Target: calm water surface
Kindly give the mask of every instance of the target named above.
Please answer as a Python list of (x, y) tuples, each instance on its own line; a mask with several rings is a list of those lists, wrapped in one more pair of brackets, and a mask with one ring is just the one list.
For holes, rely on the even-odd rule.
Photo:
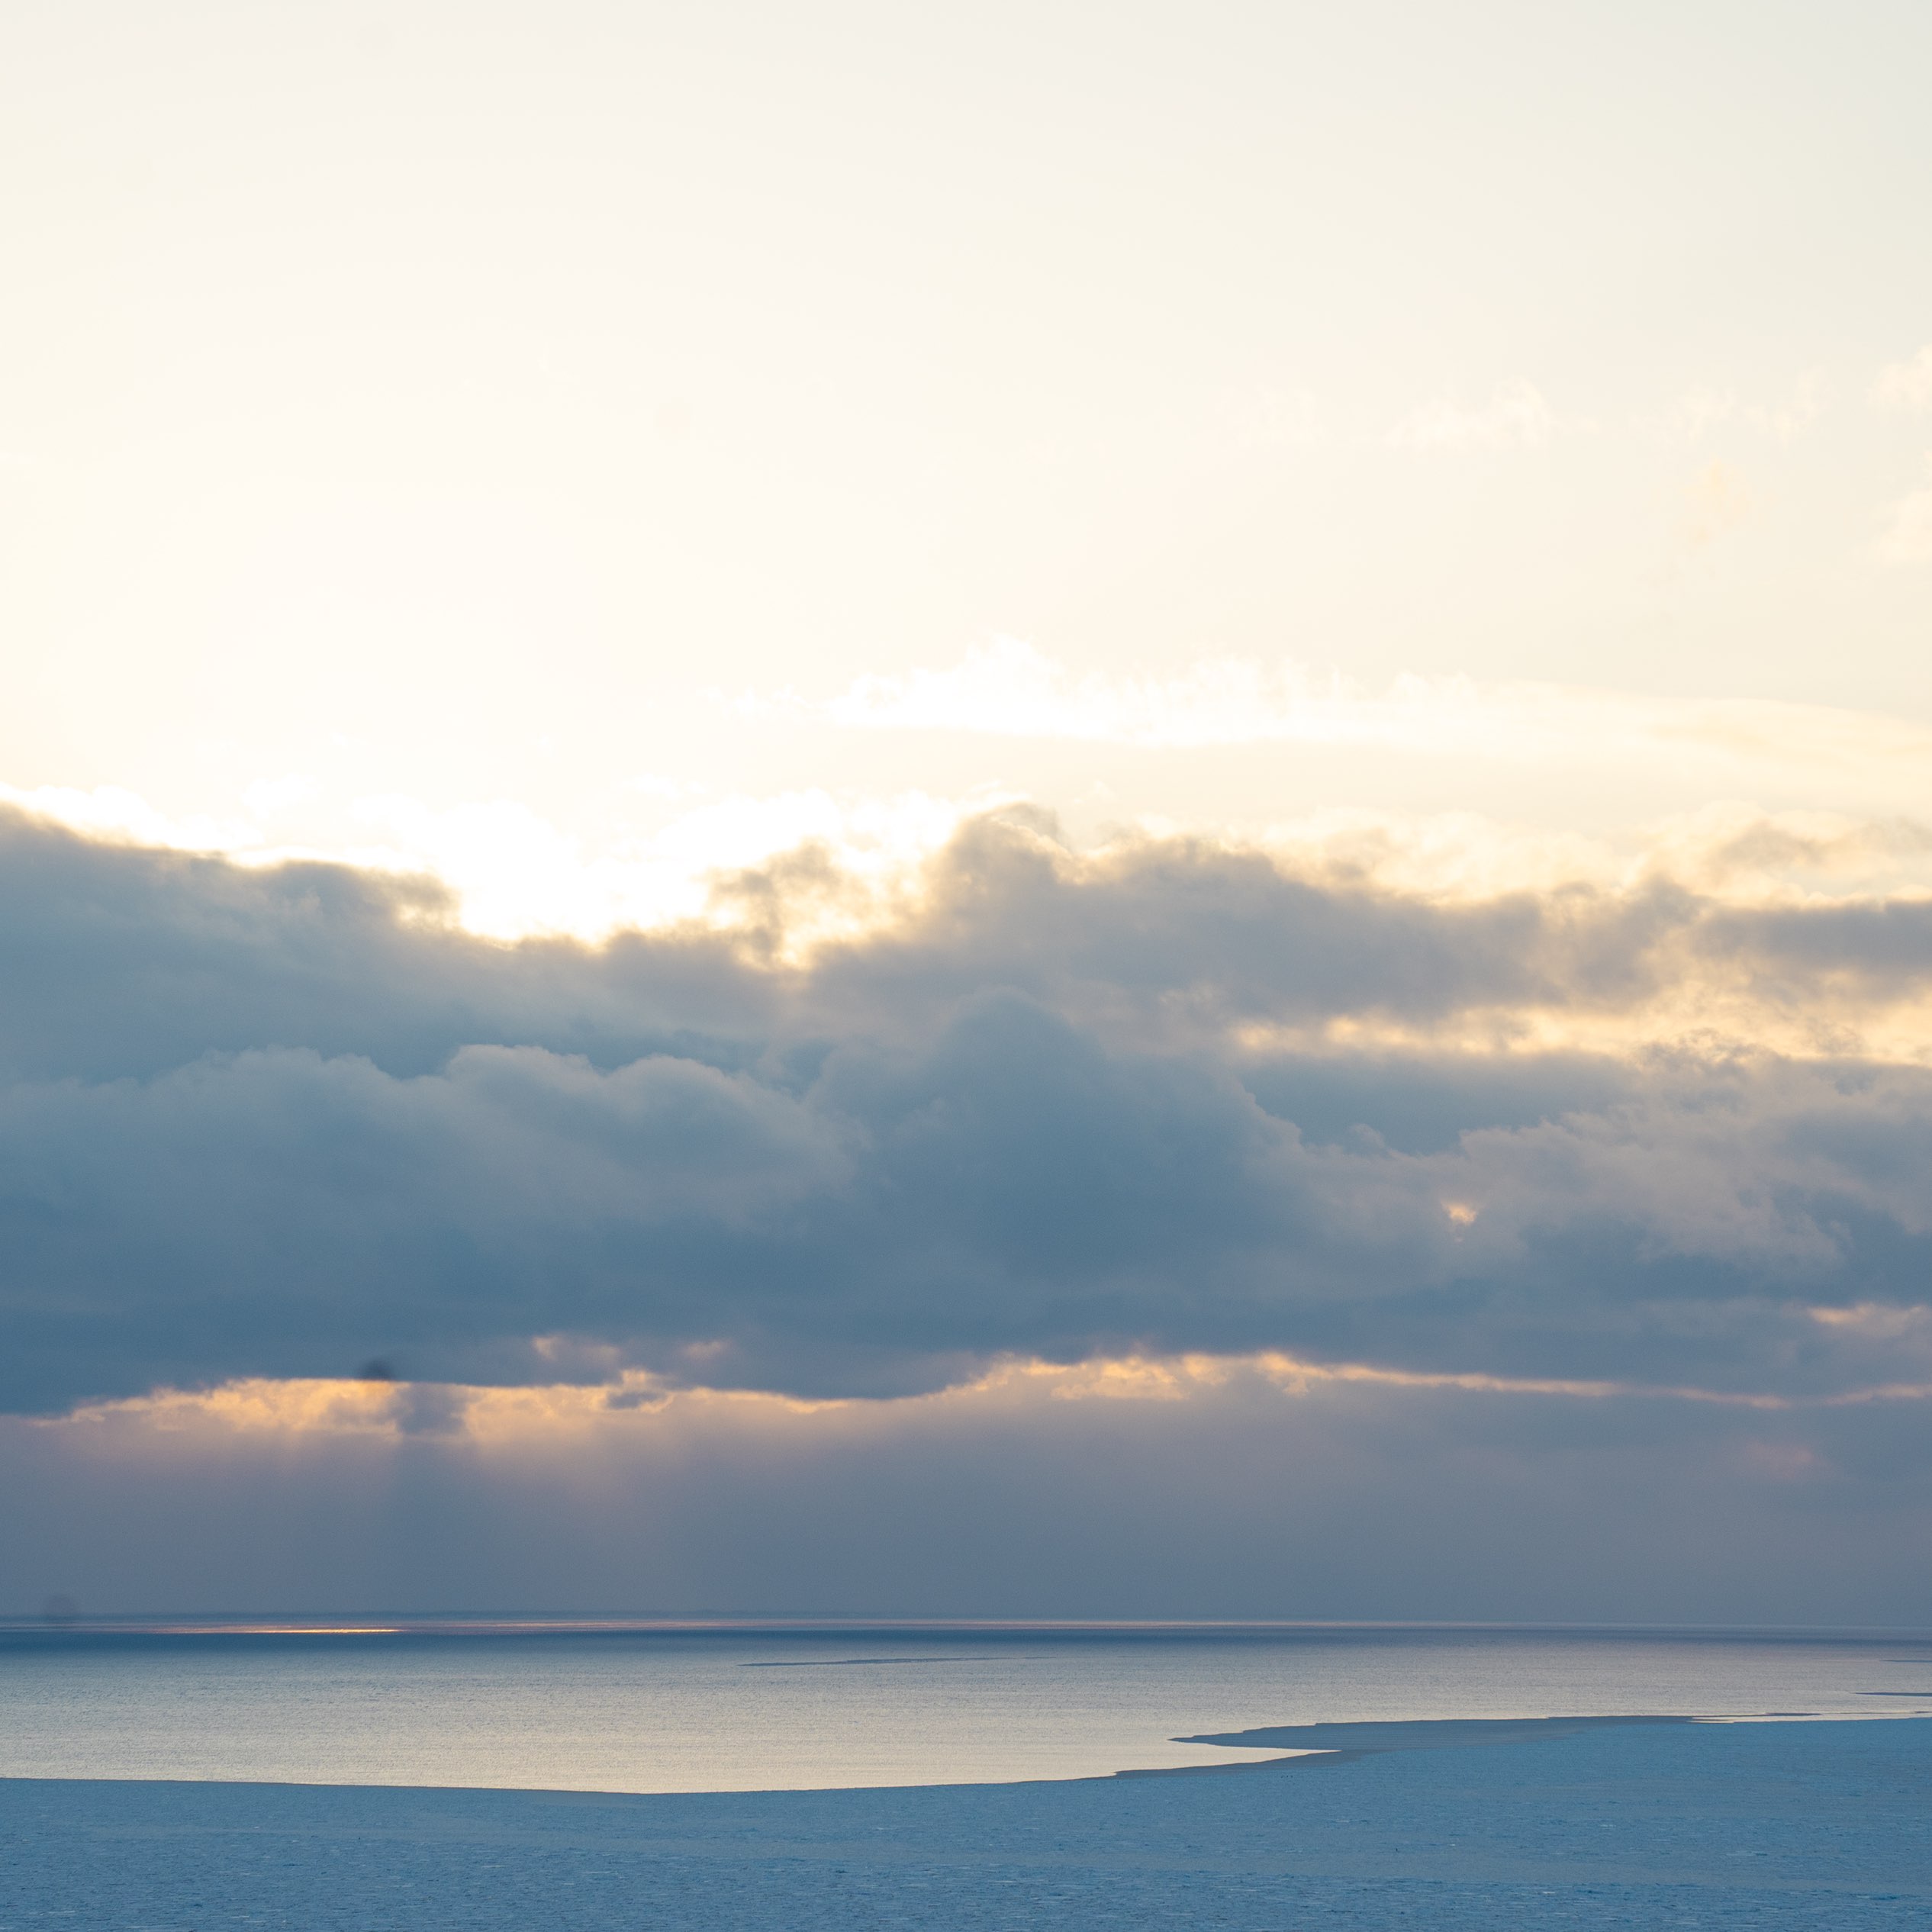
[(1370, 1627), (525, 1627), (449, 1622), (322, 1631), (237, 1624), (93, 1626), (66, 1630), (0, 1626), (0, 1776), (207, 1779), (655, 1792), (823, 1788), (1062, 1778), (1248, 1758), (1248, 1753), (1174, 1743), (1177, 1734), (1324, 1721), (1651, 1713), (1737, 1718), (1802, 1713), (1836, 1718), (1932, 1714), (1932, 1633), (1640, 1632)]

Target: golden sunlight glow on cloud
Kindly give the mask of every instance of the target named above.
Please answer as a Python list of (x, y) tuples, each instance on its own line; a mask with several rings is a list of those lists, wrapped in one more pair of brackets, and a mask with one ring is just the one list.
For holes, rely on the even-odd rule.
[[(876, 800), (818, 791), (707, 802), (677, 816), (648, 845), (597, 852), (505, 802), (438, 813), (406, 799), (368, 800), (362, 816), (393, 841), (339, 851), (250, 842), (230, 827), (222, 856), (253, 868), (295, 858), (340, 861), (391, 876), (427, 876), (448, 891), (404, 910), (495, 939), (555, 933), (598, 941), (619, 930), (693, 926), (737, 936), (749, 958), (775, 971), (807, 968), (823, 947), (916, 933), (949, 890), (948, 846), (991, 807), (1008, 845), (1026, 850), (1067, 891), (1107, 888), (1172, 841), (1196, 856), (1250, 853), (1322, 892), (1383, 894), (1418, 906), (1496, 908), (1522, 894), (1538, 900), (1553, 945), (1589, 945), (1624, 919), (1645, 928), (1641, 956), (1596, 990), (1572, 982), (1554, 953), (1547, 994), (1531, 982), (1422, 1016), (1350, 1009), (1296, 1016), (1228, 1016), (1225, 1038), (1244, 1052), (1367, 1048), (1451, 1054), (1760, 1051), (1805, 1058), (1855, 1051), (1897, 1062), (1932, 1058), (1932, 986), (1914, 972), (1810, 970), (1803, 997), (1742, 942), (1708, 942), (1711, 918), (1803, 918), (1837, 909), (1851, 919), (1907, 916), (1932, 899), (1932, 827), (1918, 818), (1720, 804), (1605, 837), (1499, 823), (1470, 813), (1413, 815), (1350, 809), (1209, 831), (1150, 819), (1083, 845), (1039, 810), (995, 797), (948, 800), (919, 792)], [(90, 836), (204, 851), (214, 827), (169, 825), (126, 795), (15, 792), (13, 801)], [(1851, 757), (1853, 724), (1874, 726), (1870, 763), (1905, 785), (1914, 746), (1932, 763), (1932, 736), (1846, 715), (1775, 707), (1814, 729), (1814, 743)], [(1740, 719), (1724, 726), (1749, 747)]]
[[(1766, 1412), (1932, 1400), (1932, 1383), (1882, 1382), (1812, 1396), (1598, 1379), (1411, 1370), (1360, 1363), (1322, 1363), (1268, 1351), (1255, 1355), (1104, 1357), (1071, 1364), (1010, 1360), (970, 1382), (924, 1396), (813, 1401), (755, 1391), (673, 1386), (636, 1370), (604, 1385), (485, 1387), (250, 1377), (198, 1393), (163, 1389), (146, 1396), (91, 1403), (33, 1425), (110, 1456), (245, 1439), (288, 1443), (324, 1437), (394, 1444), (418, 1436), (488, 1453), (674, 1436), (691, 1429), (765, 1434), (775, 1428), (870, 1431), (929, 1418), (952, 1424), (990, 1423), (1045, 1403), (1203, 1402), (1244, 1391), (1296, 1401), (1351, 1389), (1592, 1402), (1652, 1400)], [(1902, 1332), (1888, 1311), (1812, 1309), (1820, 1323), (1860, 1325), (1881, 1338)]]
[(1932, 1321), (1932, 1309), (1922, 1305), (1889, 1306), (1866, 1302), (1845, 1307), (1818, 1306), (1807, 1310), (1811, 1318), (1824, 1327), (1878, 1341), (1891, 1341), (1924, 1330)]
[(1917, 991), (1895, 1001), (1820, 1003), (1794, 1006), (1773, 989), (1761, 991), (1710, 977), (1674, 985), (1624, 1009), (1590, 1010), (1523, 1005), (1474, 1012), (1442, 1023), (1344, 1016), (1302, 1023), (1253, 1021), (1237, 1026), (1229, 1036), (1243, 1050), (1256, 1055), (1339, 1050), (1427, 1053), (1452, 1058), (1583, 1053), (1637, 1057), (1657, 1051), (1714, 1059), (1742, 1053), (1773, 1055), (1798, 1061), (1855, 1054), (1876, 1061), (1923, 1064), (1932, 1058), (1932, 996)]
[(813, 855), (809, 871), (791, 868), (796, 939), (837, 937), (876, 924), (882, 902), (906, 894), (920, 865), (955, 835), (965, 817), (1000, 801), (993, 794), (954, 801), (912, 791), (888, 797), (841, 797), (818, 787), (763, 797), (731, 797), (688, 807), (655, 835), (597, 851), (557, 830), (526, 807), (505, 801), (434, 811), (414, 800), (396, 796), (362, 800), (356, 809), (381, 842), (357, 853), (354, 861), (396, 872), (428, 870), (456, 893), (467, 929), (500, 939), (548, 932), (598, 937), (622, 928), (650, 929), (695, 918), (729, 927), (756, 914), (728, 885), (732, 875), (801, 851)]
[[(789, 855), (810, 854), (811, 865), (791, 867), (788, 924), (794, 945), (869, 929), (916, 887), (917, 869), (954, 836), (966, 819), (1005, 801), (995, 787), (955, 800), (913, 791), (884, 797), (838, 794), (819, 787), (765, 797), (729, 797), (689, 806), (650, 836), (616, 838), (601, 845), (560, 830), (526, 804), (504, 799), (437, 809), (401, 794), (378, 794), (355, 801), (349, 835), (338, 842), (290, 842), (250, 819), (172, 819), (122, 788), (0, 787), (0, 800), (91, 837), (188, 852), (214, 853), (251, 867), (314, 860), (394, 875), (427, 875), (452, 894), (464, 929), (506, 941), (543, 934), (599, 939), (620, 929), (653, 929), (695, 919), (729, 929), (757, 916), (733, 878)], [(301, 797), (293, 779), (250, 787), (250, 803), (266, 819), (283, 799)]]
[[(1458, 773), (1513, 772), (1536, 789), (1537, 822), (1375, 802), (1375, 778), (1341, 803), (1287, 812), (1265, 772), (1241, 792), (1186, 810), (1090, 785), (1055, 834), (1065, 854), (1099, 859), (1138, 840), (1177, 836), (1263, 848), (1293, 872), (1354, 876), (1380, 889), (1447, 900), (1582, 885), (1618, 892), (1665, 878), (1737, 903), (1932, 890), (1932, 728), (1870, 713), (1766, 700), (1682, 698), (1569, 685), (1404, 675), (1379, 687), (1291, 661), (1207, 657), (1167, 674), (1076, 671), (1026, 643), (1004, 637), (945, 667), (861, 676), (829, 700), (755, 694), (720, 708), (819, 733), (864, 733), (883, 757), (923, 756), (921, 738), (987, 741), (985, 757), (1131, 757), (1171, 752), (1177, 771), (1201, 752), (1274, 745), (1380, 758), (1386, 774), (1428, 771), (1451, 795)], [(230, 812), (172, 816), (125, 787), (0, 787), (0, 800), (99, 839), (224, 855), (250, 866), (311, 858), (440, 881), (462, 926), (494, 939), (552, 933), (590, 939), (687, 923), (782, 932), (783, 957), (892, 925), (919, 903), (924, 868), (975, 815), (1033, 798), (1050, 809), (1062, 801), (1055, 787), (988, 778), (955, 790), (801, 786), (714, 793), (699, 782), (644, 774), (625, 791), (639, 810), (565, 822), (510, 797), (436, 803), (398, 789), (340, 795), (293, 770), (243, 786)], [(1541, 807), (1579, 784), (1640, 799), (1667, 787), (1684, 809), (1615, 823)], [(1919, 497), (1900, 506), (1882, 547), (1900, 559), (1918, 552)]]

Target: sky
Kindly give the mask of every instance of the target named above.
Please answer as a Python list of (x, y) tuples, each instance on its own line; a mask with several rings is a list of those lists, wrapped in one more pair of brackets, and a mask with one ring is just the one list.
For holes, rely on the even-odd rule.
[(1932, 1585), (1932, 679), (1931, 15), (1907, 5), (816, 5), (69, 4), (10, 8), (0, 61), (0, 1611), (497, 1611), (1914, 1623)]

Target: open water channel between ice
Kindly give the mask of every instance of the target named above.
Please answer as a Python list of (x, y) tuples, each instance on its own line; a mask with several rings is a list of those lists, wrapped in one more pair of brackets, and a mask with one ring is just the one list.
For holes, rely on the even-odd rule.
[(1932, 1714), (1932, 1633), (1544, 1630), (1359, 1626), (579, 1625), (370, 1619), (356, 1627), (291, 1627), (294, 1622), (0, 1626), (0, 1776), (487, 1787), (642, 1792), (767, 1790), (986, 1782), (1102, 1776), (1122, 1770), (1250, 1761), (1279, 1753), (1174, 1742), (1183, 1735), (1320, 1721), (1649, 1714), (1746, 1718), (1782, 1714), (1842, 1718)]

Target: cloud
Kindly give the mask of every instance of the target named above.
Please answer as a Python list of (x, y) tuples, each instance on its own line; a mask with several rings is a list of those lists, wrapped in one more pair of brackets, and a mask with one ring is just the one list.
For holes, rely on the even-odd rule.
[(1875, 381), (1870, 394), (1874, 406), (1902, 413), (1921, 413), (1932, 409), (1932, 344), (1928, 344), (1907, 360), (1885, 365)]
[(1885, 511), (1882, 529), (1874, 543), (1874, 554), (1885, 562), (1908, 564), (1932, 561), (1932, 482), (1908, 494)]
[(1472, 407), (1454, 398), (1439, 398), (1420, 406), (1390, 429), (1386, 440), (1392, 447), (1418, 452), (1538, 448), (1548, 443), (1558, 427), (1557, 419), (1538, 390), (1527, 381), (1518, 381), (1499, 386), (1486, 405)]
[(139, 795), (118, 786), (98, 786), (89, 790), (47, 785), (25, 789), (0, 784), (0, 810), (7, 807), (53, 820), (95, 836), (130, 839), (148, 845), (199, 852), (239, 852), (261, 842), (256, 828), (243, 822), (221, 820), (202, 814), (179, 820), (159, 812)]
[[(1287, 822), (1228, 819), (1199, 829), (1277, 851), (1295, 865), (1364, 868), (1383, 883), (1438, 896), (1584, 880), (1612, 884), (1653, 863), (1716, 890), (1720, 866), (1785, 852), (1772, 870), (1847, 883), (1857, 864), (1869, 887), (1901, 883), (1932, 733), (1914, 722), (1815, 705), (1673, 699), (1589, 687), (1404, 676), (1377, 687), (1289, 660), (1206, 659), (1164, 675), (1080, 675), (1016, 640), (1001, 639), (949, 666), (862, 678), (821, 704), (789, 694), (739, 700), (740, 709), (797, 714), (865, 732), (948, 732), (1118, 749), (1128, 755), (1279, 745), (1393, 754), (1364, 784), (1407, 784), (1426, 759), (1434, 784), (1460, 766), (1551, 774), (1551, 791), (1574, 797), (1608, 785), (1731, 800), (1686, 819), (1583, 833), (1486, 823), (1464, 811), (1418, 816), (1337, 807)], [(171, 818), (122, 790), (0, 789), (0, 800), (97, 837), (227, 857), (250, 869), (334, 864), (425, 894), (464, 929), (504, 939), (567, 934), (584, 939), (698, 923), (768, 934), (771, 897), (784, 875), (784, 943), (795, 951), (874, 929), (916, 890), (924, 868), (970, 819), (1022, 800), (1010, 786), (977, 784), (950, 796), (913, 788), (884, 797), (817, 787), (768, 794), (712, 796), (689, 787), (650, 823), (587, 837), (513, 801), (484, 800), (434, 807), (405, 795), (373, 794), (311, 813), (305, 780), (290, 775), (249, 788), (250, 808), (269, 823)], [(1736, 802), (1755, 796), (1834, 808), (1770, 816)]]
[(822, 855), (824, 885), (817, 907), (817, 928), (833, 932), (864, 917), (875, 894), (891, 890), (950, 837), (965, 816), (993, 801), (985, 795), (963, 803), (910, 791), (888, 798), (842, 796), (816, 787), (758, 797), (739, 795), (689, 803), (652, 836), (603, 851), (590, 851), (522, 804), (504, 800), (433, 810), (407, 796), (372, 797), (359, 802), (356, 816), (371, 829), (372, 843), (351, 859), (399, 872), (427, 868), (453, 890), (468, 928), (504, 939), (558, 932), (591, 936), (705, 915), (729, 917), (733, 908), (716, 897), (716, 880), (808, 848)]
[[(821, 708), (831, 723), (866, 730), (943, 731), (1177, 750), (1269, 743), (1377, 746), (1433, 757), (1505, 761), (1515, 765), (1605, 762), (1628, 774), (1633, 758), (1677, 774), (1694, 758), (1711, 784), (1880, 787), (1918, 798), (1932, 733), (1911, 722), (1822, 706), (1749, 700), (1676, 700), (1593, 687), (1403, 675), (1380, 690), (1290, 660), (1209, 659), (1168, 677), (1078, 675), (1022, 641), (1003, 637), (944, 668), (861, 677)], [(1734, 472), (1715, 465), (1697, 482), (1691, 504), (1695, 529), (1713, 535), (1743, 515), (1747, 498)]]
[(1787, 444), (1822, 414), (1829, 397), (1824, 377), (1814, 371), (1801, 374), (1783, 401), (1769, 403), (1740, 400), (1732, 391), (1700, 388), (1686, 394), (1661, 419), (1654, 419), (1666, 435), (1687, 441), (1699, 441), (1715, 429), (1737, 426)]
[[(1932, 1075), (1857, 1047), (1870, 1015), (1915, 1026), (1932, 977), (1932, 906), (1921, 900), (1740, 904), (1663, 881), (1442, 901), (1206, 842), (1145, 842), (1081, 858), (1033, 823), (995, 816), (966, 827), (887, 923), (794, 958), (753, 934), (689, 926), (604, 944), (490, 942), (457, 929), (429, 888), (317, 865), (266, 869), (90, 842), (16, 820), (0, 845), (10, 916), (0, 955), (1, 1405), (36, 1412), (167, 1386), (349, 1376), (378, 1359), (409, 1383), (608, 1383), (627, 1372), (816, 1400), (915, 1393), (973, 1380), (997, 1361), (1268, 1354), (1398, 1372), (1823, 1397), (1918, 1379), (1927, 1338), (1815, 1311), (1911, 1305), (1932, 1249), (1921, 1179), (1932, 1144)], [(1808, 1032), (1804, 1057), (1777, 1057), (1753, 1037), (1779, 1023)], [(1537, 1045), (1538, 1016), (1571, 1029), (1560, 1051)], [(1684, 1016), (1674, 1045), (1644, 1016)], [(765, 910), (783, 920), (782, 868)]]
[(374, 794), (357, 799), (346, 815), (350, 836), (325, 846), (272, 834), (264, 828), (320, 797), (311, 780), (291, 774), (251, 784), (242, 795), (253, 820), (171, 817), (122, 787), (0, 787), (0, 803), (95, 836), (199, 854), (219, 852), (252, 868), (312, 861), (405, 877), (433, 874), (467, 929), (507, 939), (565, 932), (586, 938), (703, 916), (729, 920), (736, 908), (716, 895), (716, 879), (808, 848), (820, 852), (838, 890), (820, 896), (816, 924), (833, 932), (865, 917), (871, 898), (897, 887), (970, 816), (1002, 797), (997, 787), (979, 787), (967, 799), (943, 799), (915, 790), (885, 797), (811, 788), (763, 795), (702, 796), (704, 789), (645, 777), (626, 789), (675, 800), (682, 807), (655, 830), (594, 844), (561, 830), (523, 803), (500, 799), (433, 807), (405, 794)]

